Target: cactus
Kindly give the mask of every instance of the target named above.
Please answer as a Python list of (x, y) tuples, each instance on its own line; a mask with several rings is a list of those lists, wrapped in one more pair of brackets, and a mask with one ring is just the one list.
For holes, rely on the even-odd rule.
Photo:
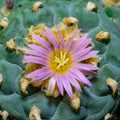
[[(120, 77), (120, 56), (119, 52), (120, 48), (119, 46), (120, 38), (120, 18), (119, 11), (120, 13), (120, 8), (115, 6), (109, 7), (103, 5), (101, 0), (93, 0), (96, 6), (95, 9), (86, 9), (87, 4), (89, 0), (41, 0), (41, 3), (37, 4), (37, 8), (32, 10), (33, 4), (38, 0), (26, 0), (22, 1), (18, 0), (11, 1), (13, 6), (9, 8), (6, 4), (6, 1), (2, 0), (0, 4), (0, 21), (5, 20), (4, 23), (0, 23), (0, 85), (0, 110), (2, 111), (6, 110), (9, 114), (9, 117), (6, 119), (24, 120), (33, 119), (29, 117), (32, 116), (31, 110), (36, 109), (42, 120), (99, 120), (104, 119), (108, 113), (114, 117), (119, 118), (118, 112), (119, 104), (119, 90), (120, 90), (118, 86)], [(80, 108), (76, 110), (72, 108), (70, 104), (70, 100), (67, 95), (63, 96), (55, 97), (57, 98), (47, 96), (38, 88), (36, 88), (31, 85), (27, 87), (28, 94), (24, 94), (21, 89), (20, 84), (20, 79), (24, 76), (25, 70), (25, 64), (22, 63), (23, 57), (23, 51), (26, 46), (25, 39), (29, 32), (30, 26), (36, 26), (39, 24), (44, 24), (49, 27), (51, 27), (61, 22), (65, 18), (72, 16), (78, 20), (78, 25), (79, 29), (81, 29), (83, 33), (87, 32), (89, 33), (88, 37), (91, 37), (93, 42), (95, 46), (94, 49), (99, 50), (98, 56), (100, 57), (99, 68), (97, 72), (97, 77), (92, 79), (93, 87), (88, 87), (86, 86), (82, 87), (82, 91), (80, 94)], [(106, 32), (103, 38), (98, 33), (101, 31)], [(38, 115), (36, 118), (34, 114), (35, 119), (39, 120), (40, 118)], [(10, 45), (9, 45), (8, 41), (12, 41)]]

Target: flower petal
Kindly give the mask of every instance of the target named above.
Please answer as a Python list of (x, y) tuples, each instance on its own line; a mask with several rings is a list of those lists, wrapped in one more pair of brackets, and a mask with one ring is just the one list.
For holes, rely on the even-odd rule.
[(51, 94), (53, 91), (55, 87), (56, 83), (56, 79), (53, 77), (51, 77), (49, 81), (48, 88), (49, 93)]
[(85, 37), (84, 36), (86, 37), (86, 34), (84, 35), (73, 44), (71, 48), (71, 52), (73, 53), (79, 50), (83, 49), (88, 46), (88, 45), (91, 41), (91, 38), (87, 38), (83, 39), (81, 39)]
[(84, 73), (82, 73), (78, 70), (73, 68), (73, 69), (70, 70), (70, 72), (74, 75), (75, 79), (76, 77), (78, 81), (79, 79), (79, 81), (84, 83), (88, 85), (88, 86), (92, 86), (91, 82), (82, 74)]
[(65, 89), (65, 90), (71, 99), (72, 97), (73, 99), (73, 92), (70, 84), (69, 81), (66, 76), (63, 75), (62, 78), (63, 79), (62, 82)]
[(60, 38), (60, 42), (59, 45), (60, 43), (60, 48), (63, 49), (64, 49), (65, 46), (64, 43), (63, 37), (57, 25), (56, 27), (57, 31)]
[(47, 79), (53, 76), (55, 74), (50, 71), (46, 71), (48, 72), (45, 72), (38, 75), (40, 76), (35, 78), (31, 81), (35, 82), (42, 81)]
[(75, 60), (79, 58), (81, 57), (79, 56), (82, 56), (88, 53), (89, 51), (90, 53), (90, 50), (94, 47), (90, 47), (80, 50), (73, 54), (73, 59)]
[(33, 37), (35, 39), (40, 42), (40, 45), (41, 43), (44, 47), (45, 48), (48, 50), (52, 49), (50, 48), (50, 44), (43, 38), (39, 36), (34, 34)]
[(77, 30), (69, 40), (67, 41), (66, 45), (66, 49), (69, 50), (74, 40), (78, 35), (80, 32), (80, 30)]
[(91, 51), (88, 53), (84, 55), (80, 56), (78, 56), (77, 60), (75, 57), (75, 61), (78, 62), (88, 59), (94, 56), (98, 53), (100, 52), (96, 50), (92, 51)]
[(43, 51), (39, 52), (34, 50), (28, 50), (24, 53), (31, 55), (41, 57), (48, 59), (48, 55), (47, 54), (45, 55)]
[(47, 33), (43, 31), (40, 32), (45, 35), (47, 38), (53, 45), (55, 49), (58, 49), (59, 44), (58, 41), (50, 29), (46, 27)]
[(59, 89), (62, 96), (64, 95), (64, 93), (62, 81), (63, 80), (60, 75), (55, 75), (55, 78), (57, 83), (58, 89)]
[(35, 63), (43, 65), (47, 65), (47, 61), (48, 62), (46, 59), (33, 56), (25, 56), (23, 60), (23, 63)]
[(89, 75), (96, 76), (98, 74), (94, 71), (82, 70), (80, 71), (85, 75)]
[(98, 67), (91, 64), (80, 63), (76, 63), (75, 65), (74, 63), (74, 67), (81, 70), (89, 70), (87, 71), (94, 70), (98, 70)]
[(32, 44), (28, 44), (27, 46), (33, 49), (34, 50), (35, 50), (45, 55), (47, 55), (51, 52), (42, 47), (37, 45)]
[(82, 91), (80, 85), (77, 81), (70, 72), (69, 74), (66, 75), (67, 80), (74, 86), (77, 90)]
[(47, 67), (43, 67), (41, 68), (36, 70), (30, 73), (25, 77), (28, 78), (32, 78), (37, 77), (47, 72), (51, 73), (50, 72), (50, 71)]

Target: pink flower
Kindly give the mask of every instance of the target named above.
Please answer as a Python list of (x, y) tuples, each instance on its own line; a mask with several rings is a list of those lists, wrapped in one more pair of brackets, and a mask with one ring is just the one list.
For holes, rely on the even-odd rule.
[(63, 94), (64, 96), (64, 90), (65, 90), (71, 99), (73, 97), (73, 93), (72, 88), (73, 87), (81, 92), (81, 88), (79, 83), (81, 82), (89, 86), (92, 86), (91, 82), (87, 79), (86, 74), (88, 75), (95, 72), (93, 71), (98, 69), (99, 68), (91, 64), (84, 63), (83, 61), (88, 59), (96, 55), (99, 52), (96, 50), (92, 50), (93, 47), (88, 45), (91, 41), (91, 38), (87, 38), (87, 34), (85, 34), (75, 42), (74, 40), (78, 35), (80, 31), (79, 29), (77, 32), (68, 40), (70, 41), (64, 42), (64, 41), (63, 37), (57, 27), (57, 30), (60, 40), (57, 40), (57, 39), (53, 33), (49, 28), (46, 28), (46, 32), (42, 31), (41, 32), (45, 37), (46, 35), (47, 40), (42, 37), (36, 35), (32, 35), (36, 40), (40, 42), (41, 45), (29, 44), (28, 45), (31, 49), (26, 51), (26, 52), (28, 56), (24, 56), (23, 62), (26, 63), (33, 63), (40, 64), (41, 66), (42, 67), (28, 74), (26, 77), (31, 79), (32, 77), (33, 82), (43, 81), (49, 78), (49, 82), (48, 89), (51, 93), (54, 89), (56, 84), (62, 96)]

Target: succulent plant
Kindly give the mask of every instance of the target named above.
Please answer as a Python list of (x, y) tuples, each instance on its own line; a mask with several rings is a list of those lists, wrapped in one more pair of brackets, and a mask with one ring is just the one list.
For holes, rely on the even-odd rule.
[[(120, 105), (120, 96), (119, 92), (120, 90), (119, 86), (120, 82), (120, 54), (119, 50), (120, 50), (119, 44), (120, 40), (120, 8), (114, 6), (114, 4), (106, 6), (103, 5), (102, 0), (93, 0), (92, 3), (87, 0), (43, 0), (39, 1), (35, 0), (6, 0), (8, 1), (2, 0), (0, 3), (0, 69), (0, 113), (1, 119), (5, 120), (9, 119), (22, 120), (41, 120), (86, 120), (119, 119), (119, 115), (118, 113)], [(67, 37), (72, 37), (68, 35), (73, 35), (73, 31), (77, 29), (81, 30), (80, 36), (84, 35), (84, 33), (88, 33), (88, 38), (92, 38), (92, 42), (90, 46), (94, 45), (94, 49), (99, 51), (97, 58), (96, 57), (86, 63), (92, 62), (93, 65), (98, 65), (99, 69), (98, 69), (96, 77), (86, 76), (91, 82), (93, 86), (89, 87), (85, 85), (81, 85), (82, 89), (82, 92), (77, 91), (77, 93), (72, 97), (75, 99), (70, 99), (68, 94), (64, 94), (63, 96), (59, 95), (55, 96), (49, 95), (44, 91), (44, 86), (40, 89), (38, 83), (32, 84), (25, 78), (27, 66), (22, 62), (27, 48), (28, 43), (33, 43), (38, 44), (31, 36), (35, 32), (37, 34), (41, 34), (37, 32), (45, 26), (52, 29), (55, 24), (61, 31), (64, 23), (67, 27)], [(29, 72), (29, 67), (27, 69)]]

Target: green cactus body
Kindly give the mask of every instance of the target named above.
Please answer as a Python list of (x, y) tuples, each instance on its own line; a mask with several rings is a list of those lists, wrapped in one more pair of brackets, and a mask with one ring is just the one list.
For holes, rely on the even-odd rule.
[[(30, 111), (33, 106), (37, 106), (41, 111), (41, 116), (42, 120), (102, 120), (107, 113), (113, 113), (116, 111), (115, 107), (118, 107), (119, 99), (118, 97), (112, 95), (112, 91), (111, 90), (106, 83), (106, 78), (112, 78), (116, 80), (119, 85), (120, 81), (120, 49), (119, 45), (120, 41), (120, 7), (103, 7), (101, 0), (98, 1), (94, 1), (98, 7), (98, 12), (86, 11), (85, 7), (88, 1), (86, 0), (41, 0), (43, 3), (43, 7), (37, 12), (32, 11), (33, 3), (38, 0), (23, 0), (25, 1), (18, 0), (14, 0), (14, 7), (10, 13), (7, 17), (9, 22), (7, 27), (3, 28), (0, 28), (0, 73), (3, 77), (3, 81), (0, 88), (0, 111), (4, 110), (8, 111), (10, 119), (21, 120), (28, 120)], [(97, 77), (92, 80), (93, 85), (94, 86), (90, 88), (86, 86), (81, 89), (83, 89), (81, 93), (80, 100), (81, 101), (79, 110), (75, 110), (71, 108), (70, 102), (67, 96), (54, 98), (52, 97), (47, 97), (44, 93), (39, 90), (39, 88), (35, 88), (31, 86), (28, 87), (28, 95), (23, 94), (20, 88), (20, 80), (24, 74), (25, 66), (22, 62), (23, 56), (21, 53), (11, 50), (6, 47), (6, 42), (15, 37), (15, 42), (18, 47), (25, 47), (25, 37), (27, 36), (29, 28), (32, 26), (35, 26), (41, 23), (43, 23), (47, 26), (51, 27), (55, 24), (61, 22), (63, 18), (72, 16), (77, 18), (79, 22), (79, 28), (84, 32), (88, 32), (90, 37), (92, 38), (92, 42), (96, 45), (94, 49), (96, 49), (100, 51), (99, 55), (101, 59), (99, 64), (99, 68)], [(95, 38), (96, 34), (100, 31), (106, 31), (110, 33), (110, 40), (106, 43), (97, 41)], [(0, 10), (5, 9), (5, 0), (0, 0)], [(0, 12), (0, 20), (5, 16)], [(116, 21), (114, 22), (109, 18), (112, 18)], [(118, 87), (118, 91), (120, 90)]]

